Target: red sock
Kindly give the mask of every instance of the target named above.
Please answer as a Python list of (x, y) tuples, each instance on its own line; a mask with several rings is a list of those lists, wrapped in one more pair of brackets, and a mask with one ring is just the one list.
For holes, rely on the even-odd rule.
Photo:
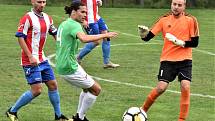
[(186, 89), (183, 89), (182, 87), (181, 93), (180, 108), (179, 120), (177, 121), (185, 121), (186, 117), (188, 116), (190, 103), (190, 88)]
[(178, 119), (178, 121), (186, 121), (183, 119)]
[(142, 108), (146, 113), (148, 110), (154, 102), (159, 95), (160, 95), (157, 91), (155, 87), (149, 94), (142, 107)]

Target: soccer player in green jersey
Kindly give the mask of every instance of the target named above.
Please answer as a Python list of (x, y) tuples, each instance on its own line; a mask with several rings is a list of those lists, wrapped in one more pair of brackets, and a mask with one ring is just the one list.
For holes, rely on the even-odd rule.
[(84, 33), (83, 29), (81, 24), (85, 21), (86, 14), (87, 12), (86, 7), (84, 4), (77, 2), (78, 3), (73, 3), (69, 6), (65, 6), (65, 10), (66, 14), (69, 14), (69, 18), (60, 24), (57, 34), (57, 39), (56, 64), (56, 68), (58, 73), (67, 81), (71, 84), (83, 89), (83, 90), (80, 94), (78, 107), (77, 112), (77, 113), (73, 118), (74, 121), (88, 121), (85, 115), (88, 109), (92, 106), (95, 101), (101, 90), (101, 89), (100, 85), (89, 76), (78, 63), (76, 59), (76, 54), (77, 54), (80, 41), (85, 43), (87, 42), (91, 42), (100, 40), (104, 38), (111, 38), (117, 36), (117, 32), (109, 32), (105, 34), (92, 35), (88, 35)]

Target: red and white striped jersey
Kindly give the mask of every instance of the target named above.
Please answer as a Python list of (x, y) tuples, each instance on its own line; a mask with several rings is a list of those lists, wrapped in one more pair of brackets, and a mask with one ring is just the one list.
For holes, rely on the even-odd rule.
[(98, 6), (97, 2), (102, 1), (100, 0), (81, 0), (81, 2), (85, 4), (87, 8), (87, 15), (86, 20), (88, 24), (97, 22), (101, 17), (99, 16), (98, 11)]
[[(53, 26), (53, 22), (52, 18), (45, 13), (41, 13), (44, 15), (42, 16), (37, 14), (33, 12), (33, 10), (30, 12), (29, 12), (22, 17), (19, 24), (18, 30), (16, 33), (16, 37), (23, 37), (25, 40), (26, 44), (28, 48), (32, 54), (38, 61), (38, 63), (40, 63), (46, 60), (48, 60), (47, 59), (44, 54), (43, 49), (46, 41), (47, 35), (48, 32), (53, 35), (56, 35), (57, 29)], [(30, 62), (28, 57), (24, 52), (22, 49), (21, 65), (30, 65)]]

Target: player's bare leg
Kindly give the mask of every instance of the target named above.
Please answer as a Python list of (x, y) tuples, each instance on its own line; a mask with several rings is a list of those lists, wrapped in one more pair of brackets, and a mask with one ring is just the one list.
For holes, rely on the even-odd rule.
[(147, 98), (144, 103), (142, 107), (142, 108), (146, 113), (148, 110), (155, 101), (157, 98), (158, 97), (167, 89), (168, 85), (168, 83), (163, 81), (159, 81), (156, 88), (155, 88), (151, 91), (147, 97)]

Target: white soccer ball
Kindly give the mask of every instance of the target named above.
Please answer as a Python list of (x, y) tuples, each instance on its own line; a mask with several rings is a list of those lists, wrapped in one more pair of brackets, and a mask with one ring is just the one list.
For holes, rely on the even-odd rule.
[(147, 114), (141, 109), (137, 107), (132, 107), (130, 108), (124, 112), (123, 116), (122, 117), (122, 121), (147, 121)]

